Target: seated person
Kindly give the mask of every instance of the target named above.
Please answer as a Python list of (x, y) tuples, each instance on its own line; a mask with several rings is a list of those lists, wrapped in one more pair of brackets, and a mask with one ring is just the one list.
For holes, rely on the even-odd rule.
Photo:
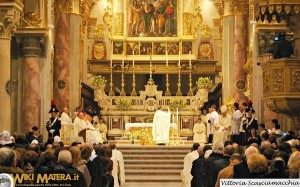
[(280, 32), (279, 35), (279, 39), (277, 43), (276, 43), (274, 55), (275, 59), (283, 58), (287, 57), (287, 58), (291, 57), (291, 56), (293, 53), (293, 47), (292, 42), (285, 39), (286, 35), (284, 32)]
[(102, 134), (103, 140), (103, 141), (107, 141), (107, 126), (108, 125), (104, 124), (103, 119), (100, 118), (99, 120), (98, 116), (94, 116), (94, 123), (96, 123), (96, 128), (100, 130), (98, 131)]

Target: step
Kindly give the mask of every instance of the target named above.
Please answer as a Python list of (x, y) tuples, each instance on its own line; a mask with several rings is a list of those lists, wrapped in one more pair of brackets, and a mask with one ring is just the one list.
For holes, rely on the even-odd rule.
[(127, 182), (127, 180), (124, 187), (182, 187), (182, 182), (175, 182), (171, 181), (167, 182), (158, 182), (160, 183), (156, 182)]
[(124, 159), (127, 160), (137, 159), (142, 160), (156, 160), (160, 159), (161, 160), (165, 160), (176, 159), (183, 160), (185, 155), (136, 155), (132, 154), (134, 155), (123, 155)]
[(121, 151), (123, 155), (123, 156), (140, 155), (179, 155), (184, 156), (188, 153), (190, 152), (187, 150), (178, 151), (176, 150), (172, 151), (170, 150), (166, 151), (162, 150), (161, 151), (157, 150), (141, 150), (137, 151), (137, 150), (134, 151), (130, 150), (125, 150)]
[(181, 182), (182, 180), (180, 175), (176, 176), (163, 175), (155, 176), (151, 175), (135, 176), (127, 176), (126, 174), (126, 183), (129, 182), (147, 182), (147, 183), (151, 182), (155, 182), (159, 183), (164, 182)]
[[(130, 138), (126, 136), (121, 136), (123, 137), (115, 137), (115, 140), (130, 140)], [(178, 140), (183, 140), (187, 141), (187, 137), (178, 137)], [(170, 137), (169, 140), (177, 140), (177, 137)]]
[(153, 176), (160, 175), (176, 176), (180, 175), (181, 170), (168, 170), (158, 169), (152, 170), (148, 169), (150, 170), (126, 170), (126, 177), (131, 175), (140, 176), (145, 176), (149, 175)]
[(132, 164), (126, 164), (125, 167), (125, 171), (134, 169), (141, 170), (157, 169), (172, 170), (182, 170), (183, 168), (183, 164), (178, 165), (170, 164), (165, 164), (161, 165), (155, 164), (144, 165)]
[(145, 165), (147, 165), (160, 164), (160, 165), (165, 164), (172, 164), (181, 165), (182, 167), (183, 163), (183, 160), (175, 160), (171, 159), (167, 160), (159, 160), (161, 159), (155, 160), (136, 160), (138, 159), (126, 160), (125, 158), (124, 163), (125, 167), (127, 164), (142, 165), (140, 164)]

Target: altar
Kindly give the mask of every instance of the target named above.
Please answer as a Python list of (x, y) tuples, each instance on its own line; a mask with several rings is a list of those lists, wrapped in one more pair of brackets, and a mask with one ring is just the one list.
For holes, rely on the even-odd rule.
[[(153, 124), (154, 123), (126, 123), (125, 126), (125, 130), (130, 131), (131, 128), (152, 128)], [(178, 129), (177, 128), (177, 124), (175, 123), (170, 123), (170, 128)]]

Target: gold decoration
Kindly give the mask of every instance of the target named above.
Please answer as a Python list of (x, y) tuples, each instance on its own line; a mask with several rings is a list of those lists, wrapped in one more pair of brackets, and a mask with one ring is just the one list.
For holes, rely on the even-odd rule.
[(107, 26), (109, 31), (109, 34), (108, 36), (111, 40), (112, 36), (112, 19), (113, 21), (112, 9), (110, 7), (106, 7), (104, 10), (103, 21)]
[[(249, 4), (248, 0), (233, 0), (235, 1), (231, 1), (231, 7), (233, 11), (234, 14), (248, 14), (249, 10)], [(262, 14), (264, 14), (263, 12), (265, 12), (265, 10), (263, 10), (262, 9)]]
[(55, 13), (73, 13), (74, 4), (73, 0), (55, 0), (54, 7)]
[(211, 54), (212, 50), (210, 43), (204, 43), (206, 44), (201, 44), (199, 48), (200, 53), (202, 57), (202, 59), (209, 59)]
[(119, 13), (115, 13), (114, 16), (115, 30), (114, 34), (116, 35), (123, 36), (124, 26), (124, 14), (121, 12), (117, 12)]
[(228, 109), (228, 113), (231, 113), (229, 114), (233, 113), (234, 109), (235, 98), (232, 96), (227, 96), (224, 100), (224, 104)]
[(213, 86), (213, 82), (212, 81), (210, 78), (211, 77), (199, 77), (197, 81), (196, 80), (197, 88), (200, 89), (209, 89)]
[(98, 43), (94, 44), (93, 52), (94, 56), (97, 60), (102, 60), (104, 57), (105, 49), (105, 45), (102, 41), (101, 43)]
[(298, 91), (299, 93), (300, 89), (300, 69), (291, 69), (291, 76), (292, 74), (291, 79), (292, 86), (291, 87), (291, 91)]
[(211, 31), (211, 27), (208, 25), (204, 25), (200, 28), (202, 28), (202, 37), (205, 38), (211, 38), (212, 36)]
[(184, 12), (183, 15), (183, 21), (184, 19), (183, 26), (183, 35), (191, 35), (191, 20), (192, 14), (187, 12)]
[(283, 69), (274, 69), (273, 74), (274, 72), (273, 77), (274, 75), (273, 90), (276, 91), (281, 91), (279, 92), (283, 91), (283, 84), (284, 80), (283, 73)]
[(99, 38), (102, 38), (104, 34), (104, 25), (102, 24), (100, 24), (96, 26), (95, 29), (95, 36)]
[(224, 0), (213, 0), (213, 2), (217, 9), (220, 15), (223, 16), (224, 14)]
[(27, 12), (24, 17), (24, 18), (26, 21), (25, 23), (29, 25), (27, 26), (30, 26), (39, 27), (41, 22), (42, 22), (42, 20), (39, 15), (40, 14), (38, 14), (34, 12)]
[(192, 32), (194, 35), (197, 34), (197, 30), (198, 30), (200, 25), (203, 21), (203, 17), (201, 13), (201, 8), (198, 6), (196, 6), (194, 15), (193, 16), (193, 23)]
[(266, 71), (264, 72), (263, 73), (263, 90), (265, 94), (268, 93), (269, 93), (270, 89), (270, 79), (271, 79), (270, 75), (270, 71)]

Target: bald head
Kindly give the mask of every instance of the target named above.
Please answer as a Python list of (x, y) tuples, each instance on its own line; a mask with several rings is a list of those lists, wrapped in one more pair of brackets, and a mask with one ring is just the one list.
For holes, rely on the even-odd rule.
[(249, 157), (249, 156), (255, 153), (259, 153), (259, 150), (255, 147), (252, 146), (248, 147), (245, 151), (245, 155), (247, 160)]
[(68, 114), (69, 111), (67, 107), (64, 107), (63, 110), (64, 113)]
[(233, 155), (235, 151), (234, 146), (232, 145), (227, 145), (224, 149), (224, 154), (229, 155)]

